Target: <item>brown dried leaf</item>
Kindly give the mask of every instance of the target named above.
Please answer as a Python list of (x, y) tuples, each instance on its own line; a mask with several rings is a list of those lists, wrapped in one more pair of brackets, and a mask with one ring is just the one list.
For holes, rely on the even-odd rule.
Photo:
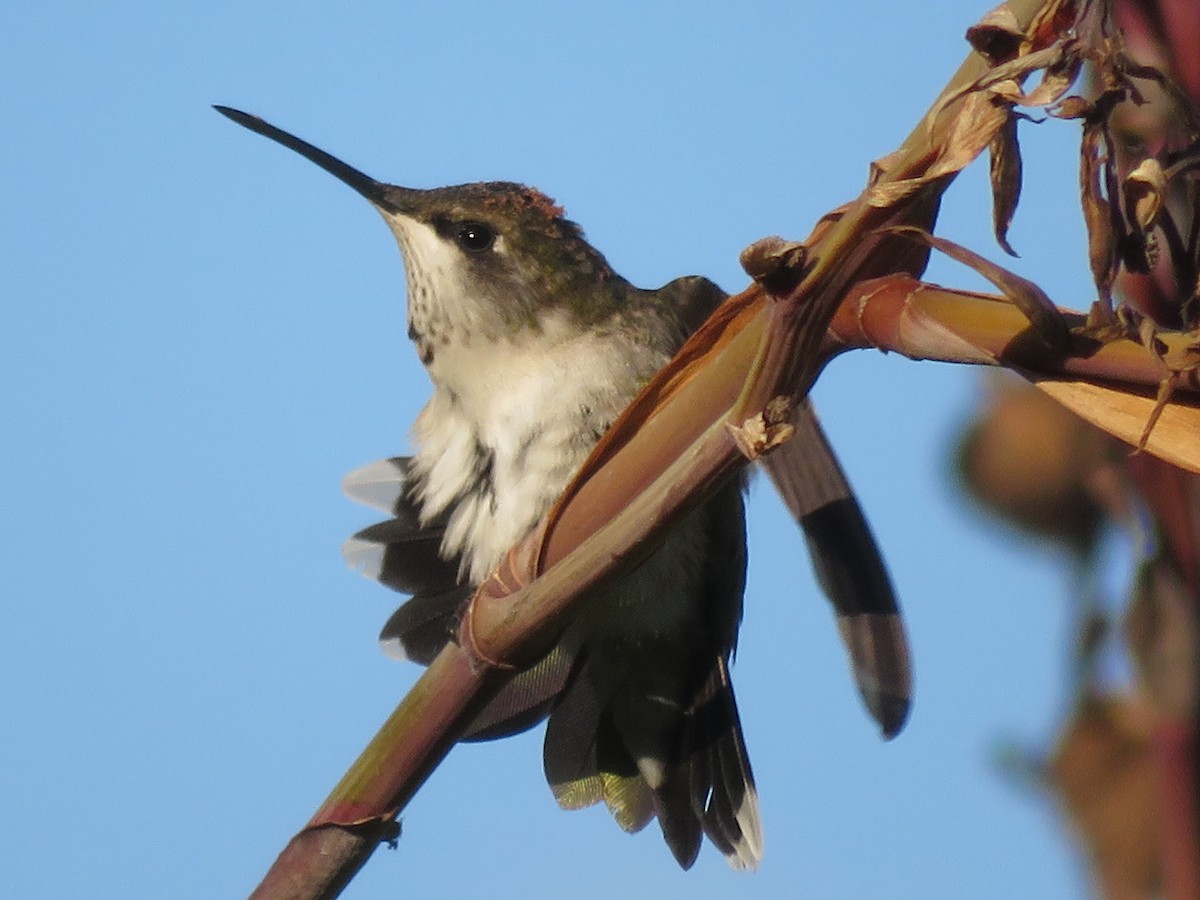
[[(1019, 83), (1033, 72), (1052, 64), (1062, 57), (1062, 48), (1056, 45), (1049, 48), (1019, 57), (1011, 61), (988, 69), (974, 81), (946, 94), (928, 112), (924, 121), (927, 132), (932, 136), (942, 116), (955, 104), (961, 101), (994, 105), (994, 101), (1004, 103), (1007, 98), (1020, 95)], [(964, 128), (962, 119), (974, 119), (978, 117), (978, 106), (955, 112), (955, 132), (971, 131), (970, 127)], [(990, 136), (980, 145), (980, 149), (990, 141)]]
[(749, 460), (757, 460), (764, 454), (780, 446), (794, 435), (796, 428), (788, 421), (791, 410), (791, 404), (787, 397), (780, 396), (772, 399), (763, 411), (747, 419), (741, 425), (725, 422), (726, 430), (742, 454)]
[(1024, 55), (1005, 63), (992, 67), (981, 75), (976, 81), (949, 95), (931, 111), (930, 116), (937, 116), (952, 102), (967, 93), (984, 91), (1006, 81), (1012, 81), (1019, 83), (1036, 71), (1061, 66), (1066, 51), (1063, 43), (1057, 43), (1048, 47)]
[(923, 242), (973, 269), (997, 287), (1030, 321), (1036, 331), (1052, 347), (1067, 347), (1070, 342), (1070, 331), (1062, 315), (1046, 294), (1034, 283), (992, 262), (961, 245), (911, 226), (898, 226), (888, 230)]
[(1025, 39), (1025, 34), (1008, 4), (1002, 4), (987, 12), (978, 23), (968, 28), (966, 38), (973, 48), (993, 65), (1011, 60), (1018, 54)]
[(1156, 159), (1146, 158), (1125, 178), (1123, 189), (1126, 208), (1139, 229), (1147, 233), (1154, 225), (1162, 208), (1167, 185), (1167, 180), (1161, 164)]
[(1072, 95), (1063, 99), (1055, 106), (1047, 111), (1051, 116), (1067, 120), (1085, 117), (1091, 111), (1091, 103), (1081, 96)]
[(1126, 615), (1124, 626), (1132, 657), (1137, 666), (1140, 687), (1151, 699), (1157, 711), (1182, 721), (1188, 721), (1193, 714), (1200, 691), (1195, 663), (1200, 643), (1191, 597), (1176, 568), (1160, 557), (1145, 565), (1138, 574), (1133, 597)]
[[(1127, 387), (1112, 387), (1103, 383), (1055, 378), (1022, 371), (1023, 376), (1078, 415), (1136, 448), (1146, 430), (1145, 426), (1158, 406), (1156, 397), (1130, 391)], [(1200, 403), (1190, 397), (1181, 399), (1177, 396), (1158, 410), (1159, 417), (1152, 432), (1147, 436), (1145, 450), (1187, 471), (1200, 474)]]
[[(1151, 318), (1143, 318), (1138, 325), (1138, 336), (1142, 344), (1162, 361), (1169, 373), (1159, 384), (1155, 405), (1148, 418), (1137, 446), (1138, 451), (1145, 449), (1154, 430), (1177, 388), (1185, 384), (1195, 385), (1200, 383), (1200, 335), (1177, 347), (1171, 347), (1159, 339), (1157, 327)], [(1200, 428), (1196, 436), (1200, 441)]]
[(1005, 104), (995, 102), (988, 92), (977, 92), (964, 98), (962, 107), (954, 118), (952, 130), (941, 142), (938, 155), (922, 176), (874, 185), (866, 191), (865, 198), (870, 205), (879, 208), (888, 208), (897, 204), (924, 186), (940, 178), (960, 171), (976, 158), (991, 142), (996, 134), (1004, 125), (1011, 113)]
[(874, 186), (893, 166), (899, 155), (895, 150), (893, 152), (871, 162), (869, 168), (868, 186)]
[(1082, 63), (1081, 59), (1073, 50), (1065, 52), (1061, 58), (1046, 68), (1041, 82), (1034, 90), (1016, 100), (1017, 105), (1029, 107), (1043, 107), (1055, 104), (1077, 80)]
[(740, 254), (740, 261), (745, 271), (770, 294), (779, 295), (788, 293), (802, 277), (808, 249), (804, 243), (786, 240), (777, 235), (757, 240)]
[(1043, 6), (1033, 17), (1027, 30), (1031, 47), (1037, 48), (1045, 46), (1050, 42), (1055, 41), (1073, 25), (1078, 31), (1080, 12), (1087, 16), (1091, 7), (1097, 6), (1097, 4), (1086, 4), (1082, 11), (1078, 10), (1076, 0), (1060, 0), (1060, 2)]
[(1112, 310), (1112, 287), (1116, 277), (1118, 236), (1113, 227), (1113, 212), (1107, 199), (1102, 195), (1100, 187), (1101, 165), (1099, 149), (1103, 140), (1103, 129), (1091, 123), (1084, 126), (1080, 158), (1080, 179), (1081, 201), (1088, 238), (1088, 250), (1089, 262), (1099, 297), (1106, 308)]
[[(1078, 70), (1079, 60), (1073, 44), (1060, 40), (1053, 45), (994, 65), (972, 82), (947, 93), (931, 109), (924, 120), (926, 131), (936, 147), (937, 156), (922, 176), (880, 184), (877, 180), (885, 159), (873, 164), (870, 186), (865, 195), (866, 203), (877, 208), (888, 208), (906, 199), (934, 180), (959, 172), (991, 144), (999, 131), (1006, 126), (1013, 114), (1012, 106), (1018, 103), (1030, 105), (1029, 99), (1022, 92), (1020, 83), (1034, 71), (1047, 70), (1042, 83), (1032, 96), (1046, 98), (1031, 105), (1053, 102), (1066, 90)], [(937, 135), (938, 124), (953, 110), (949, 135)], [(996, 23), (1003, 29), (1003, 14), (994, 10)], [(987, 38), (980, 32), (977, 36), (986, 43)]]
[(1007, 233), (1018, 204), (1022, 181), (1022, 162), (1018, 140), (1016, 116), (1009, 116), (989, 145), (990, 157), (990, 171), (993, 199), (993, 221), (996, 240), (1004, 251), (1014, 257), (1018, 255), (1011, 246), (1007, 238)]
[(1153, 896), (1160, 887), (1160, 865), (1162, 821), (1152, 733), (1153, 712), (1131, 698), (1095, 697), (1084, 702), (1058, 742), (1048, 773), (1051, 784), (1075, 826), (1093, 863), (1104, 896), (1128, 898)]
[(927, 176), (905, 179), (874, 185), (864, 192), (865, 201), (871, 206), (878, 208), (889, 208), (897, 204), (914, 194), (933, 179)]
[(1151, 352), (1161, 360), (1167, 350), (1167, 345), (1157, 338), (1157, 328), (1155, 322), (1146, 316), (1136, 321), (1136, 329), (1139, 341)]
[(1194, 387), (1200, 387), (1200, 331), (1193, 331), (1188, 335), (1189, 340), (1178, 346), (1167, 345), (1167, 349), (1161, 354), (1161, 358), (1170, 370), (1181, 374)]

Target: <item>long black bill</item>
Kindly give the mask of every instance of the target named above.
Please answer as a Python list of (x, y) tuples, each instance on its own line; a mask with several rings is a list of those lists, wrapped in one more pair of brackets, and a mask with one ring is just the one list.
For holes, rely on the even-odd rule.
[(274, 126), (262, 119), (239, 110), (220, 105), (214, 105), (214, 109), (235, 122), (296, 152), (322, 168), (352, 188), (377, 207), (393, 213), (400, 213), (393, 199), (387, 195), (397, 189), (375, 180), (326, 152), (293, 135)]

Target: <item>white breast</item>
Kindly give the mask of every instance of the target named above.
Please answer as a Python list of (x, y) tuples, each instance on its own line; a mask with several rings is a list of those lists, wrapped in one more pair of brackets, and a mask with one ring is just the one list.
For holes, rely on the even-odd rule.
[[(463, 552), (465, 571), (473, 581), (487, 577), (505, 552), (532, 528), (558, 496), (600, 436), (651, 373), (665, 361), (630, 341), (590, 333), (579, 335), (568, 328), (565, 318), (547, 317), (539, 334), (523, 333), (518, 347), (508, 340), (463, 346), (439, 346), (429, 368), (436, 392), (415, 423), (414, 436), (419, 448), (414, 463), (425, 487), (423, 515), (431, 520), (466, 495), (452, 511), (442, 549), (447, 554)], [(490, 469), (490, 491), (475, 490), (479, 470)]]

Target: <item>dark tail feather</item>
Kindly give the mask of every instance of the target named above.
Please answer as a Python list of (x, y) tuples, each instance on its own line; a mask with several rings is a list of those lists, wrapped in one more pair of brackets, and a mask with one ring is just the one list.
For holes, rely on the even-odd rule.
[(349, 565), (364, 575), (402, 593), (415, 595), (444, 593), (458, 586), (457, 560), (447, 561), (439, 555), (443, 528), (423, 528), (401, 519), (393, 519), (375, 524), (356, 533), (343, 544), (343, 555)]
[(565, 809), (580, 809), (603, 801), (620, 827), (630, 833), (643, 829), (657, 813), (655, 795), (642, 776), (624, 744), (602, 697), (588, 673), (586, 659), (581, 659), (572, 672), (568, 684), (551, 713), (546, 732), (544, 750), (544, 767), (547, 780), (558, 803)]
[(808, 402), (798, 407), (792, 421), (797, 430), (793, 438), (763, 457), (761, 462), (787, 506), (804, 531), (819, 583), (833, 606), (857, 684), (866, 706), (879, 724), (885, 738), (893, 737), (904, 725), (911, 704), (912, 680), (908, 643), (899, 608), (883, 559), (860, 507)]
[[(686, 766), (672, 771), (666, 782), (658, 789), (653, 791), (654, 807), (665, 842), (682, 869), (690, 869), (698, 856), (705, 830), (692, 801), (692, 788)], [(718, 849), (725, 854), (725, 849), (718, 844)]]
[(443, 559), (439, 552), (444, 530), (442, 520), (421, 524), (418, 507), (409, 494), (408, 457), (397, 457), (372, 463), (353, 472), (343, 480), (343, 489), (352, 499), (388, 511), (393, 518), (359, 531), (343, 545), (343, 555), (351, 567), (397, 591), (416, 596), (442, 594), (458, 587), (458, 558)]
[(485, 741), (509, 736), (531, 728), (547, 716), (565, 687), (571, 674), (574, 656), (564, 645), (560, 644), (533, 666), (513, 676), (492, 698), (469, 726), (463, 739), (469, 741)]
[(458, 584), (459, 559), (443, 559), (439, 553), (445, 525), (441, 520), (422, 525), (417, 505), (411, 497), (407, 457), (396, 457), (366, 465), (352, 473), (343, 480), (343, 489), (352, 499), (389, 512), (395, 517), (359, 531), (343, 544), (343, 556), (351, 567), (397, 591), (413, 595), (388, 620), (379, 637), (385, 653), (428, 665), (454, 633), (461, 610), (472, 593), (470, 586)]
[(576, 810), (603, 801), (625, 831), (638, 831), (656, 816), (666, 843), (682, 868), (693, 866), (705, 833), (734, 868), (755, 868), (762, 854), (762, 836), (756, 792), (724, 659), (719, 659), (691, 709), (666, 734), (640, 733), (647, 720), (629, 708), (617, 716), (611, 699), (598, 693), (585, 664), (576, 666), (548, 722), (545, 740), (544, 761), (546, 777), (560, 806)]
[(688, 739), (694, 749), (693, 795), (701, 800), (698, 808), (705, 832), (713, 843), (727, 858), (731, 866), (739, 869), (756, 868), (763, 852), (763, 840), (757, 793), (725, 660), (719, 658), (692, 715), (691, 732)]
[(461, 611), (473, 593), (469, 585), (436, 594), (415, 596), (397, 609), (384, 626), (379, 637), (382, 648), (390, 656), (409, 660), (424, 665), (429, 665), (455, 633)]
[(579, 809), (598, 803), (604, 795), (599, 766), (597, 738), (600, 727), (601, 701), (585, 671), (586, 659), (582, 659), (571, 674), (567, 685), (549, 718), (545, 734), (543, 760), (545, 776), (558, 803), (565, 809)]

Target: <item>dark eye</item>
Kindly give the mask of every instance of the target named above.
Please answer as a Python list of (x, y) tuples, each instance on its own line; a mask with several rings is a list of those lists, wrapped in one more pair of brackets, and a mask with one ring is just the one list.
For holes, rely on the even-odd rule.
[(473, 253), (480, 253), (488, 250), (493, 246), (496, 236), (494, 230), (487, 224), (475, 221), (469, 221), (459, 224), (456, 234), (457, 243), (466, 250)]

